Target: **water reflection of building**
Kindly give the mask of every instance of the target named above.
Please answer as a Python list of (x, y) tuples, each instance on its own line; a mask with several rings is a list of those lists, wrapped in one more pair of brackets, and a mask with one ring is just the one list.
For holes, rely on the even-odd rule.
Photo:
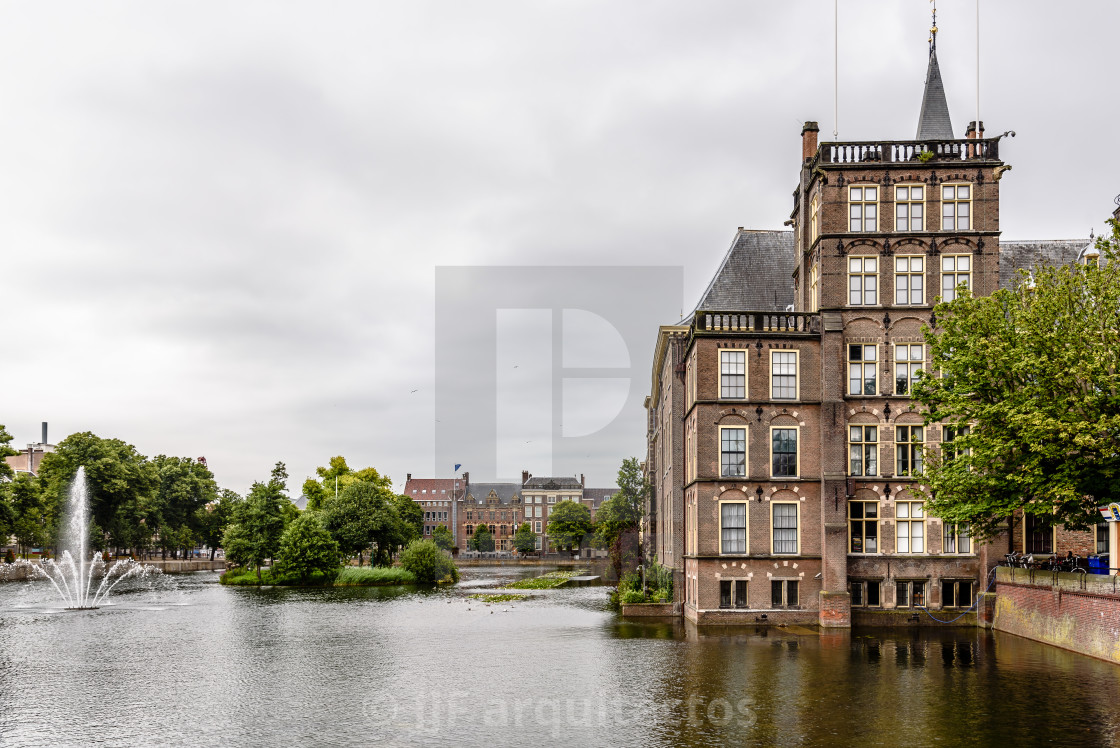
[(659, 560), (676, 571), (678, 600), (686, 618), (699, 622), (817, 622), (828, 627), (880, 621), (889, 609), (969, 609), (989, 569), (1012, 547), (1040, 552), (1097, 551), (1093, 535), (1019, 525), (1012, 536), (981, 547), (969, 537), (968, 529), (927, 516), (920, 492), (923, 449), (952, 441), (952, 431), (926, 423), (909, 390), (929, 361), (923, 335), (937, 298), (952, 299), (961, 285), (980, 295), (1011, 282), (1014, 268), (1076, 261), (1085, 241), (999, 242), (999, 186), (1007, 167), (999, 157), (1000, 138), (985, 138), (983, 123), (971, 122), (963, 139), (954, 138), (933, 44), (915, 140), (818, 143), (818, 126), (810, 121), (802, 129), (802, 164), (788, 232), (740, 231), (696, 309), (678, 324), (659, 328), (649, 400), (647, 475), (653, 487), (645, 532)]

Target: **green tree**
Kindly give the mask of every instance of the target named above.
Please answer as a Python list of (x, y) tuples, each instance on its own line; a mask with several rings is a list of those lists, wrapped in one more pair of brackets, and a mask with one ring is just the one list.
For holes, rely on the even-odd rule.
[(0, 423), (0, 479), (9, 478), (13, 477), (13, 471), (6, 461), (7, 456), (14, 456), (20, 453), (9, 445), (13, 438), (6, 430), (6, 427)]
[(459, 580), (458, 569), (450, 557), (431, 540), (418, 539), (412, 541), (402, 552), (400, 556), (401, 567), (414, 574), (418, 582), (430, 584), (447, 580), (455, 582)]
[(468, 543), (469, 548), (481, 552), (492, 552), (495, 547), (493, 536), (489, 531), (487, 525), (479, 524), (476, 528)]
[(375, 468), (369, 467), (358, 470), (352, 470), (343, 456), (335, 456), (330, 459), (327, 466), (316, 467), (317, 478), (307, 478), (303, 485), (303, 495), (307, 497), (307, 509), (320, 510), (329, 498), (337, 497), (350, 485), (361, 482), (370, 483), (377, 487), (392, 491), (391, 481), (388, 476), (382, 476)]
[(254, 567), (261, 581), (261, 566), (276, 555), (284, 528), (283, 507), (285, 502), (290, 504), (284, 492), (287, 473), (283, 463), (276, 463), (268, 483), (254, 483), (246, 499), (235, 508), (232, 523), (227, 527), (222, 543), (227, 558), (234, 563)]
[(527, 554), (536, 551), (537, 536), (532, 530), (530, 523), (524, 521), (517, 529), (513, 538), (513, 544), (515, 549), (520, 553)]
[(438, 525), (432, 533), (432, 541), (442, 550), (449, 550), (454, 547), (454, 538), (450, 530), (445, 525)]
[(547, 528), (547, 532), (551, 545), (561, 549), (577, 550), (586, 537), (591, 534), (593, 527), (590, 511), (586, 505), (570, 500), (566, 500), (556, 504), (550, 513)]
[(338, 542), (343, 553), (349, 556), (358, 556), (360, 566), (363, 552), (368, 548), (374, 549), (371, 553), (371, 563), (378, 565), (388, 565), (391, 561), (393, 550), (406, 540), (409, 529), (402, 521), (397, 510), (396, 497), (390, 489), (373, 482), (357, 481), (351, 483), (336, 497), (329, 497), (323, 509), (323, 523)]
[(1085, 529), (1097, 520), (1096, 506), (1120, 497), (1120, 310), (1120, 225), (1112, 220), (1112, 237), (1099, 239), (1101, 266), (1075, 264), (1034, 270), (1033, 279), (1022, 274), (1013, 289), (1000, 290), (987, 297), (974, 297), (962, 289), (954, 301), (936, 306), (936, 326), (926, 332), (936, 376), (925, 374), (914, 387), (914, 397), (928, 408), (926, 424), (944, 423), (953, 446), (943, 445), (940, 453), (926, 449), (923, 481), (929, 513), (951, 523), (968, 524), (973, 536), (986, 539), (1005, 529), (1018, 508), (1044, 523)]
[(20, 555), (26, 557), (32, 548), (44, 546), (50, 537), (53, 520), (50, 509), (44, 497), (39, 480), (26, 473), (19, 473), (9, 486), (9, 496), (13, 517), (12, 532), (16, 537), (20, 550)]
[(156, 472), (158, 481), (153, 499), (150, 503), (146, 524), (153, 525), (158, 523), (160, 530), (160, 545), (166, 558), (166, 552), (181, 549), (186, 555), (203, 532), (198, 512), (218, 498), (218, 489), (212, 473), (204, 463), (189, 458), (158, 455), (150, 461)]
[[(135, 547), (149, 537), (152, 529), (162, 523), (154, 503), (159, 480), (158, 469), (132, 446), (118, 439), (101, 438), (89, 432), (71, 434), (59, 443), (55, 452), (45, 455), (40, 465), (39, 474), (50, 518), (57, 522), (66, 503), (70, 486), (79, 466), (84, 466), (89, 489), (91, 521), (103, 528), (109, 542), (118, 549)], [(50, 527), (51, 538), (45, 542), (53, 542), (58, 529)]]
[(423, 520), (424, 512), (420, 504), (403, 495), (394, 494), (392, 501), (401, 523), (400, 534), (396, 544), (400, 546), (405, 546), (423, 535)]
[(199, 528), (200, 541), (210, 548), (210, 560), (214, 559), (217, 548), (221, 546), (223, 536), (226, 529), (233, 520), (235, 510), (242, 500), (236, 492), (228, 489), (222, 489), (219, 493), (218, 498), (198, 510), (196, 523)]
[(629, 531), (637, 532), (645, 513), (645, 508), (649, 493), (649, 486), (637, 458), (632, 457), (624, 460), (621, 465), (617, 477), (618, 491), (600, 505), (596, 518), (596, 535), (599, 542), (608, 547), (614, 544), (622, 534)]
[(306, 582), (316, 571), (328, 575), (339, 569), (340, 550), (337, 543), (323, 526), (319, 514), (315, 512), (303, 512), (288, 525), (281, 538), (277, 557), (276, 570), (280, 573), (294, 573)]

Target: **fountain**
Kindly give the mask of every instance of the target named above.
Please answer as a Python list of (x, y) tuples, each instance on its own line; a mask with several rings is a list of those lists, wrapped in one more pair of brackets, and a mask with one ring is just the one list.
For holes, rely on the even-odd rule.
[[(100, 552), (89, 553), (89, 505), (88, 488), (84, 467), (78, 467), (69, 492), (67, 511), (62, 540), (63, 550), (59, 560), (48, 559), (37, 565), (31, 565), (34, 574), (51, 582), (68, 610), (96, 610), (115, 587), (125, 579), (144, 576), (159, 570), (130, 559), (119, 560), (107, 567)], [(77, 554), (77, 563), (71, 551)]]

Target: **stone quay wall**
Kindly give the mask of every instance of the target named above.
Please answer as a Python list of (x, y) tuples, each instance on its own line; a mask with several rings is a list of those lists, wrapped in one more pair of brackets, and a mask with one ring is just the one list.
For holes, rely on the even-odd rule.
[(998, 567), (995, 591), (995, 607), (992, 626), (995, 630), (1010, 633), (1120, 664), (1120, 579), (1116, 576), (1065, 573)]

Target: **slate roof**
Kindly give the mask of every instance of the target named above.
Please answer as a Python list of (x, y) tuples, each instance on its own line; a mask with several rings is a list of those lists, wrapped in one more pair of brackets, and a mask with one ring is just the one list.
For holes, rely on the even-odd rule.
[(1001, 241), (999, 247), (999, 285), (1002, 290), (1012, 287), (1018, 270), (1025, 270), (1042, 266), (1056, 266), (1076, 262), (1081, 251), (1089, 244), (1089, 239), (1075, 239), (1071, 240), (1051, 240)]
[(578, 478), (567, 476), (555, 477), (542, 476), (538, 477), (531, 477), (524, 485), (524, 490), (571, 490), (582, 489), (582, 484)]
[[(794, 286), (792, 274), (796, 265), (794, 236), (792, 231), (772, 231), (739, 229), (717, 272), (700, 298), (695, 310), (752, 311), (781, 311), (794, 302)], [(681, 322), (686, 325), (691, 315)]]
[(596, 509), (606, 500), (618, 492), (618, 487), (613, 487), (609, 488), (585, 488), (583, 492), (583, 500), (591, 499), (593, 505)]
[(491, 491), (495, 491), (502, 505), (511, 503), (514, 497), (520, 498), (522, 486), (518, 483), (472, 483), (467, 487), (467, 501), (473, 500), (477, 503), (485, 503)]
[(948, 109), (945, 92), (936, 55), (935, 47), (930, 52), (916, 139), (921, 140), (948, 140), (955, 139)]

